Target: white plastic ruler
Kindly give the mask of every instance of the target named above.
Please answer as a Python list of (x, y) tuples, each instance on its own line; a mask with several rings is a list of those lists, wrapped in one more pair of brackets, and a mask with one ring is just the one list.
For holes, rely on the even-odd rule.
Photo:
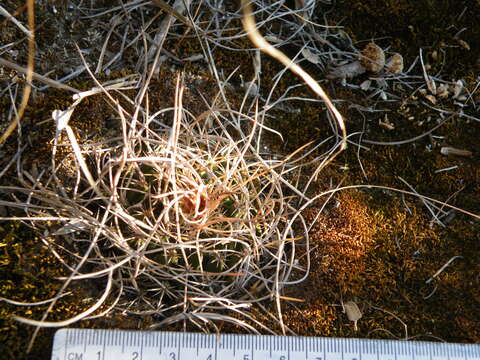
[(480, 345), (405, 341), (334, 338), (323, 338), (228, 334), (212, 335), (193, 333), (159, 332), (85, 329), (62, 329), (56, 332), (53, 345), (52, 360), (252, 360), (354, 360), (435, 360), (440, 359), (457, 360), (480, 359)]

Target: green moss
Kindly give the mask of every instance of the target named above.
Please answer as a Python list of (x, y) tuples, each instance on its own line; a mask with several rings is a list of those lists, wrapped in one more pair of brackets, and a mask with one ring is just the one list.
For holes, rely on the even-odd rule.
[[(445, 228), (430, 222), (431, 215), (419, 199), (386, 191), (366, 189), (360, 193), (351, 191), (335, 196), (340, 208), (323, 214), (310, 234), (313, 248), (311, 274), (304, 284), (286, 291), (288, 295), (305, 299), (305, 303), (285, 305), (285, 322), (293, 330), (303, 335), (373, 337), (405, 336), (403, 321), (408, 327), (408, 335), (431, 341), (436, 336), (448, 341), (478, 342), (480, 333), (473, 324), (480, 322), (474, 306), (478, 298), (478, 276), (480, 248), (478, 240), (479, 221), (458, 213)], [(342, 180), (342, 185), (372, 184), (410, 190), (400, 179), (404, 179), (418, 192), (476, 213), (480, 211), (478, 201), (480, 166), (478, 154), (471, 158), (446, 157), (440, 154), (440, 146), (451, 146), (476, 151), (480, 130), (478, 123), (458, 118), (448, 122), (434, 133), (445, 138), (434, 141), (428, 137), (400, 146), (383, 146), (364, 144), (369, 148), (360, 150), (352, 144), (324, 171), (312, 192), (316, 193)], [(433, 71), (439, 71), (444, 61), (441, 76), (448, 80), (462, 77), (470, 90), (476, 86), (476, 49), (470, 52), (458, 46), (458, 40), (440, 27), (460, 14), (464, 5), (453, 2), (429, 4), (425, 2), (390, 1), (380, 3), (376, 1), (348, 2), (340, 1), (338, 11), (349, 33), (356, 41), (378, 38), (377, 42), (403, 54), (407, 60), (413, 61), (420, 47), (428, 48), (423, 52)], [(392, 132), (381, 128), (377, 123), (386, 115), (365, 112), (363, 118), (350, 104), (369, 106), (369, 102), (361, 92), (344, 88), (335, 83), (323, 83), (324, 87), (334, 98), (344, 100), (338, 107), (346, 120), (349, 133), (363, 132), (363, 139), (389, 142), (413, 138), (434, 127), (440, 115), (423, 105), (406, 90), (398, 102), (382, 104), (395, 128)], [(310, 140), (321, 140), (331, 133), (322, 107), (299, 104), (300, 114), (280, 114), (268, 124), (281, 132), (286, 140), (285, 151), (292, 151)], [(340, 300), (356, 300), (364, 313), (357, 333), (341, 310)], [(476, 43), (479, 27), (468, 23), (472, 20), (466, 15), (459, 22), (470, 29), (460, 37), (470, 44)], [(453, 256), (462, 256), (430, 283), (425, 282)], [(433, 50), (445, 49), (452, 44), (445, 57), (435, 62), (431, 55)], [(446, 101), (438, 106), (456, 112), (452, 104)], [(452, 171), (436, 172), (455, 165), (459, 167)], [(399, 21), (387, 26), (393, 17)], [(429, 6), (439, 6), (430, 13)], [(472, 12), (478, 12), (479, 8), (473, 5)], [(311, 96), (307, 90), (300, 96)], [(472, 109), (464, 109), (474, 115)]]
[[(54, 297), (62, 284), (54, 279), (65, 274), (61, 267), (59, 269), (57, 261), (34, 233), (24, 225), (19, 222), (0, 223), (0, 250), (2, 254), (0, 266), (0, 296), (6, 298), (22, 302), (35, 302)], [(36, 319), (41, 317), (44, 307), (18, 307), (1, 301), (0, 306), (0, 344), (2, 344), (2, 357), (6, 359), (21, 359), (26, 358), (25, 350), (32, 334), (34, 329), (21, 324), (11, 319), (13, 315)], [(41, 354), (51, 348), (49, 339), (53, 331), (42, 331), (41, 334), (50, 336), (40, 336), (35, 345), (34, 354)], [(62, 316), (73, 308), (74, 301), (67, 306), (62, 306), (58, 308), (61, 313), (54, 317)], [(43, 358), (35, 356), (31, 359)]]
[[(285, 323), (301, 335), (322, 336), (389, 337), (390, 332), (399, 337), (406, 335), (400, 319), (408, 325), (408, 334), (430, 340), (428, 334), (450, 341), (480, 342), (478, 304), (480, 296), (478, 282), (480, 246), (478, 240), (480, 222), (458, 213), (446, 228), (431, 224), (429, 212), (418, 199), (389, 192), (371, 190), (342, 192), (336, 198), (340, 206), (324, 213), (311, 233), (313, 247), (311, 275), (306, 283), (287, 290), (287, 296), (303, 299), (305, 303), (285, 304)], [(374, 39), (383, 46), (402, 53), (408, 64), (412, 63), (421, 47), (433, 73), (441, 70), (448, 80), (463, 78), (470, 90), (476, 86), (480, 45), (480, 27), (475, 23), (480, 16), (479, 2), (451, 1), (366, 0), (362, 1), (340, 0), (327, 19), (344, 26), (360, 49), (362, 42)], [(479, 213), (480, 167), (478, 153), (471, 159), (445, 157), (439, 153), (439, 146), (448, 145), (476, 151), (480, 132), (479, 124), (460, 119), (447, 123), (435, 133), (446, 139), (433, 144), (428, 137), (402, 146), (368, 146), (369, 150), (359, 150), (353, 145), (323, 171), (312, 192), (316, 193), (343, 180), (343, 185), (366, 183), (409, 189), (398, 178), (404, 179), (420, 193), (442, 200), (474, 212)], [(0, 295), (24, 301), (37, 301), (54, 296), (60, 284), (53, 279), (63, 274), (56, 261), (34, 233), (19, 223), (0, 223)], [(368, 100), (359, 92), (344, 88), (333, 82), (323, 82), (327, 92), (337, 99), (347, 100), (338, 106), (346, 119), (349, 132), (368, 130), (364, 137), (371, 140), (394, 141), (412, 138), (436, 125), (437, 113), (425, 107), (406, 90), (399, 101), (384, 106), (396, 130), (388, 131), (377, 125), (385, 114), (365, 113), (365, 120), (350, 104), (368, 105)], [(282, 132), (285, 142), (271, 141), (273, 150), (289, 152), (310, 141), (321, 140), (332, 134), (322, 105), (299, 102), (292, 105), (299, 112), (288, 112), (272, 109), (268, 125)], [(25, 115), (24, 124), (34, 142), (31, 159), (50, 152), (54, 126), (49, 120), (54, 109), (66, 109), (71, 103), (70, 94), (51, 89), (44, 97), (35, 101)], [(2, 303), (1, 308), (0, 344), (6, 344), (11, 358), (20, 358), (32, 330), (8, 319), (13, 314), (40, 318), (41, 308), (20, 308)], [(81, 139), (102, 130), (113, 113), (103, 96), (95, 96), (81, 103), (70, 122)], [(201, 94), (212, 100), (217, 85), (200, 63), (185, 63), (183, 70), (204, 80), (185, 92), (184, 106), (198, 115), (208, 108), (196, 95)], [(176, 74), (163, 66), (157, 79), (153, 80), (149, 93), (150, 109), (158, 109), (173, 105)], [(253, 73), (252, 59), (239, 53), (216, 49), (216, 66), (227, 75), (240, 66), (232, 80), (235, 85), (240, 82), (240, 73), (247, 82)], [(82, 322), (77, 326), (90, 327), (143, 328), (153, 319), (115, 316), (93, 322)], [(165, 47), (181, 58), (201, 53), (200, 43), (188, 34), (179, 41), (167, 41)], [(341, 299), (357, 301), (364, 313), (356, 333), (339, 306)], [(262, 90), (270, 90), (273, 85), (272, 79), (283, 67), (262, 54)], [(78, 312), (82, 305), (69, 298), (51, 317), (66, 318)], [(41, 358), (48, 358), (51, 331), (40, 337), (34, 352)], [(274, 91), (274, 97), (280, 96), (289, 86), (301, 82), (287, 71)], [(430, 283), (425, 282), (453, 256), (462, 256)], [(252, 308), (253, 317), (280, 329), (260, 309)], [(314, 97), (306, 87), (297, 87), (291, 96)], [(470, 45), (470, 51), (460, 46), (455, 34), (462, 28), (468, 28), (459, 36)], [(94, 84), (89, 80), (69, 84), (87, 90)], [(235, 106), (241, 101), (241, 94), (229, 94)], [(239, 48), (251, 47), (246, 39), (234, 43)], [(320, 207), (314, 207), (306, 215), (311, 221)], [(228, 198), (222, 204), (227, 214), (232, 211)], [(454, 165), (460, 166), (453, 171), (435, 172)], [(234, 327), (224, 325), (222, 331), (241, 331)], [(452, 111), (456, 109), (450, 102), (441, 105)], [(2, 100), (2, 111), (8, 110), (9, 102)], [(12, 138), (9, 152), (17, 150)], [(458, 18), (466, 6), (468, 14)], [(86, 289), (79, 289), (79, 294), (87, 294)], [(479, 100), (478, 90), (472, 99)], [(432, 56), (435, 49), (440, 56)]]
[[(428, 52), (435, 50), (439, 51), (446, 50), (446, 58), (433, 65), (436, 67), (432, 70), (437, 72), (443, 64), (443, 72), (453, 77), (461, 77), (477, 66), (476, 60), (480, 54), (480, 29), (476, 21), (480, 16), (480, 6), (479, 2), (450, 0), (444, 1), (436, 1), (424, 0), (420, 1), (400, 0), (389, 0), (383, 1), (369, 0), (356, 1), (338, 0), (338, 6), (330, 16), (338, 15), (338, 21), (356, 41), (363, 41), (367, 42), (374, 39), (382, 45), (391, 46), (392, 50), (401, 52), (410, 63), (418, 54), (420, 47)], [(459, 38), (465, 41), (470, 45), (470, 50), (463, 48), (459, 42)], [(468, 30), (455, 37), (459, 30), (464, 28)]]
[[(458, 221), (445, 230), (430, 226), (428, 219), (414, 208), (412, 215), (406, 214), (401, 199), (395, 196), (386, 199), (383, 193), (348, 191), (340, 194), (337, 199), (340, 205), (321, 217), (312, 232), (311, 245), (316, 249), (311, 252), (312, 260), (311, 274), (306, 282), (289, 292), (307, 300), (304, 304), (286, 307), (285, 320), (288, 326), (302, 335), (372, 337), (389, 338), (391, 333), (401, 338), (406, 336), (402, 320), (407, 326), (409, 336), (419, 336), (427, 341), (429, 334), (448, 341), (469, 342), (479, 342), (479, 332), (472, 324), (478, 321), (475, 309), (479, 293), (478, 288), (470, 285), (477, 281), (478, 267), (476, 260), (480, 251), (475, 235), (479, 229), (479, 223), (467, 230), (464, 222)], [(341, 312), (341, 299), (357, 301), (364, 314), (359, 324), (359, 332), (354, 332), (353, 326)], [(464, 256), (455, 262), (430, 283), (425, 282), (444, 264), (452, 257), (457, 255)], [(312, 215), (316, 214), (316, 209), (311, 209)]]

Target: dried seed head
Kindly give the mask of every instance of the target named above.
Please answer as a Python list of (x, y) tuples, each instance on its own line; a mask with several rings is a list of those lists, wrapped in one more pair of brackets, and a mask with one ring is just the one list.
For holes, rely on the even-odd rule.
[(304, 48), (301, 52), (305, 59), (306, 59), (310, 62), (315, 64), (319, 64), (321, 61), (319, 55), (312, 52), (307, 48)]
[(347, 316), (350, 321), (354, 322), (354, 326), (356, 332), (357, 329), (357, 321), (361, 319), (363, 314), (362, 313), (357, 304), (353, 301), (348, 301), (342, 304), (345, 312)]
[(471, 49), (469, 44), (465, 41), (461, 39), (457, 39), (458, 44), (463, 48), (467, 50), (470, 50)]
[(449, 88), (448, 84), (440, 84), (438, 87), (436, 92), (438, 97), (442, 98), (440, 99), (445, 99), (447, 98), (449, 94), (448, 95)]
[(386, 70), (391, 73), (394, 74), (398, 74), (402, 73), (404, 66), (403, 58), (401, 54), (397, 53), (394, 53), (388, 60), (385, 65)]
[(436, 97), (430, 94), (426, 95), (425, 94), (425, 98), (431, 102), (431, 103), (435, 105), (437, 102), (437, 101)]
[(454, 99), (458, 98), (464, 89), (464, 84), (462, 80), (457, 80), (453, 88), (453, 97)]
[(368, 71), (376, 73), (381, 71), (385, 64), (385, 55), (383, 51), (379, 46), (374, 43), (369, 43), (362, 51), (359, 60), (361, 63)]
[(372, 80), (368, 79), (364, 81), (360, 84), (360, 88), (365, 91), (366, 91), (370, 88), (371, 84), (371, 81)]
[(443, 155), (448, 156), (457, 156), (468, 157), (472, 157), (473, 153), (471, 151), (460, 149), (455, 148), (451, 147), (443, 147), (440, 149), (440, 153)]

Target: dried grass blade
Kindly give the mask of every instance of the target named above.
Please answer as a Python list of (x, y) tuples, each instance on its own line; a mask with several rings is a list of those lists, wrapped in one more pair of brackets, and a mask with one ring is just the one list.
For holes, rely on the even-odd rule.
[[(64, 327), (72, 324), (86, 317), (96, 311), (105, 301), (110, 293), (112, 286), (112, 272), (109, 272), (107, 285), (103, 294), (97, 302), (87, 310), (69, 319), (62, 321), (55, 322), (47, 321), (42, 321), (34, 320), (22, 317), (14, 316), (13, 319), (22, 323), (29, 325), (41, 327)], [(55, 301), (58, 297), (54, 299)]]
[(16, 114), (14, 119), (9, 126), (5, 131), (0, 138), (0, 145), (4, 143), (6, 140), (17, 127), (24, 113), (27, 106), (31, 91), (31, 83), (33, 78), (35, 47), (35, 40), (34, 31), (35, 27), (34, 14), (34, 0), (27, 0), (28, 16), (28, 24), (31, 30), (32, 34), (28, 39), (28, 56), (26, 80), (24, 92), (23, 92), (21, 104), (17, 114)]
[[(255, 20), (252, 12), (251, 5), (249, 0), (242, 0), (244, 15), (242, 19), (244, 28), (251, 41), (261, 50), (280, 62), (289, 69), (300, 77), (325, 103), (329, 111), (340, 127), (342, 134), (342, 139), (339, 152), (347, 148), (347, 138), (346, 127), (342, 116), (336, 108), (329, 97), (317, 82), (305, 71), (279, 50), (275, 48), (269, 43), (265, 39), (259, 32), (257, 29)], [(332, 155), (332, 159), (336, 155)]]

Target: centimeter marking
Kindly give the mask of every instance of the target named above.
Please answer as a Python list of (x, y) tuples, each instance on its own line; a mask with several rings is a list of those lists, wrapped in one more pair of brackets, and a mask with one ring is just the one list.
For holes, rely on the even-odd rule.
[(56, 332), (53, 345), (52, 360), (268, 360), (413, 360), (480, 360), (480, 344), (464, 344), (364, 339), (327, 338), (228, 334), (212, 335), (196, 333), (158, 332), (114, 330), (80, 329), (61, 329)]

